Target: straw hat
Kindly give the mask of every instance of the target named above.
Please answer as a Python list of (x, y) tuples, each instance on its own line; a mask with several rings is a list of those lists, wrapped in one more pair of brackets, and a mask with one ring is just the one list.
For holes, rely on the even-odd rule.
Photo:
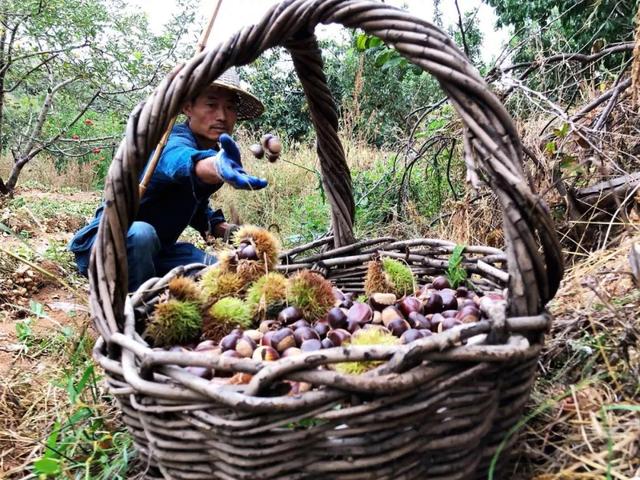
[(230, 68), (217, 78), (211, 85), (229, 90), (235, 93), (237, 98), (238, 116), (237, 120), (244, 120), (256, 118), (264, 112), (264, 106), (260, 100), (241, 86), (240, 78), (235, 68)]

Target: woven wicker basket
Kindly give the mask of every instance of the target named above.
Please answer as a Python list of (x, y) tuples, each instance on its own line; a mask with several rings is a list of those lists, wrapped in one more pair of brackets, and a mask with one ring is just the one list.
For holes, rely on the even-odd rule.
[[(148, 475), (179, 479), (272, 479), (276, 478), (377, 479), (465, 479), (486, 477), (493, 458), (495, 478), (500, 478), (514, 436), (509, 433), (519, 419), (535, 376), (536, 362), (550, 319), (543, 306), (553, 297), (562, 274), (560, 251), (546, 207), (523, 180), (520, 139), (509, 115), (465, 57), (442, 31), (430, 24), (382, 3), (359, 0), (288, 0), (274, 7), (259, 24), (243, 29), (218, 48), (202, 53), (170, 74), (147, 101), (136, 108), (128, 122), (126, 135), (111, 166), (105, 191), (106, 207), (92, 256), (90, 270), (92, 316), (101, 336), (94, 350), (140, 454), (149, 466)], [(250, 63), (266, 50), (280, 44), (289, 50), (306, 94), (317, 135), (317, 146), (325, 189), (332, 207), (332, 236), (288, 252), (281, 257), (283, 271), (314, 267), (347, 291), (361, 291), (366, 263), (374, 254), (399, 257), (408, 262), (423, 283), (444, 269), (455, 244), (429, 239), (402, 241), (386, 238), (355, 243), (353, 236), (354, 206), (350, 175), (337, 134), (338, 116), (323, 74), (320, 52), (312, 32), (317, 24), (336, 22), (378, 36), (419, 67), (435, 76), (464, 123), (466, 156), (495, 192), (503, 206), (506, 252), (486, 247), (466, 247), (463, 263), (480, 289), (508, 288), (508, 308), (493, 312), (490, 320), (461, 326), (402, 346), (345, 347), (304, 354), (264, 364), (251, 360), (152, 350), (136, 332), (136, 321), (148, 314), (170, 278), (183, 274), (197, 275), (203, 265), (181, 266), (162, 278), (151, 279), (128, 297), (125, 234), (135, 217), (138, 204), (138, 175), (171, 118), (179, 112), (182, 101), (202, 90), (230, 66)], [(183, 366), (191, 365), (253, 374), (248, 385), (219, 385), (190, 374)], [(385, 360), (382, 365), (360, 376), (342, 375), (321, 365), (358, 359)], [(277, 393), (282, 380), (311, 382), (315, 388), (296, 396)], [(466, 339), (486, 333), (486, 341), (466, 344)]]

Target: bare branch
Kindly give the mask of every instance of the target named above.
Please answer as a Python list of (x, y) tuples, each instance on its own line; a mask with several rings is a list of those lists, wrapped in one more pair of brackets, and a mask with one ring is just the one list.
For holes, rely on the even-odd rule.
[(461, 13), (458, 3), (458, 0), (455, 0), (455, 4), (458, 16), (458, 24), (464, 49), (465, 55), (469, 58), (470, 58), (470, 54), (468, 46), (466, 40), (466, 36)]
[[(13, 91), (17, 88), (35, 71), (57, 57), (57, 54), (47, 58), (31, 69), (27, 72), (20, 78), (16, 82), (15, 84), (8, 88), (0, 90), (0, 94), (9, 93)], [(0, 77), (2, 74), (0, 72)]]

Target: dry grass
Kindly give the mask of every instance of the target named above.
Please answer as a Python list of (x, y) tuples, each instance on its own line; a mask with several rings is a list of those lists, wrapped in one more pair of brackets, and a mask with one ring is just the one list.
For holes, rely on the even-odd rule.
[(541, 376), (533, 391), (530, 409), (537, 413), (526, 426), (519, 452), (518, 478), (534, 478), (538, 480), (591, 478), (637, 479), (640, 475), (640, 335), (640, 291), (633, 283), (627, 258), (631, 245), (640, 241), (640, 234), (623, 239), (617, 248), (595, 252), (587, 259), (569, 270), (556, 297), (550, 306), (556, 319), (540, 364)]
[[(67, 188), (84, 191), (90, 191), (94, 190), (98, 182), (98, 161), (87, 162), (81, 165), (73, 161), (69, 162), (68, 166), (62, 171), (56, 168), (55, 162), (51, 157), (39, 156), (33, 160), (22, 170), (18, 182), (18, 186), (23, 185), (28, 185), (55, 191)], [(4, 157), (0, 156), (0, 178), (6, 180), (11, 171), (12, 161), (9, 157)]]

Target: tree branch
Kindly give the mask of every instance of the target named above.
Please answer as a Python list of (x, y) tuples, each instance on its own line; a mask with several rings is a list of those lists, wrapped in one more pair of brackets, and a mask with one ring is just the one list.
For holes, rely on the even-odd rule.
[(468, 46), (466, 40), (466, 36), (461, 13), (458, 3), (458, 0), (455, 0), (455, 5), (457, 10), (458, 18), (458, 23), (461, 35), (461, 37), (464, 49), (465, 54), (470, 60), (470, 54)]

